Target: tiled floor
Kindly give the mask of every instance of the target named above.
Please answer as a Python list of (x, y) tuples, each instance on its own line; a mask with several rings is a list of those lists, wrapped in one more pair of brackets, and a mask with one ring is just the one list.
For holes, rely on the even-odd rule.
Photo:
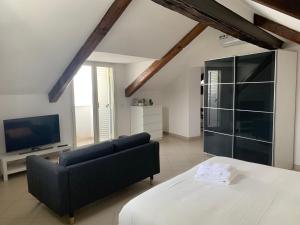
[[(0, 225), (49, 225), (68, 224), (67, 217), (60, 218), (53, 213), (46, 207), (40, 203), (27, 192), (27, 187), (25, 174), (20, 174), (15, 176), (10, 177), (7, 183), (0, 182)], [(161, 173), (154, 178), (154, 186), (177, 175), (199, 163), (207, 159), (207, 155), (203, 153), (201, 140), (185, 141), (172, 137), (165, 137), (161, 142), (160, 154), (161, 164)], [(124, 189), (104, 199), (98, 201), (90, 205), (79, 210), (75, 213), (76, 225), (117, 225), (119, 212), (123, 206), (131, 199), (152, 187), (147, 179)]]

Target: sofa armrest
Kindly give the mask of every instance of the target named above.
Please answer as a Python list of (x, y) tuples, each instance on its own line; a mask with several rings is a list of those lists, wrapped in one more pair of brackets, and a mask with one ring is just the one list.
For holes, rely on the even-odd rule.
[(68, 213), (69, 205), (68, 179), (68, 174), (67, 169), (51, 162), (50, 161), (38, 156), (30, 156), (26, 158), (27, 171), (28, 191), (40, 201), (46, 205), (51, 209), (60, 215), (64, 215)]
[(153, 175), (160, 173), (160, 145), (158, 141), (150, 140), (149, 144), (150, 143), (152, 143), (154, 146), (154, 153), (153, 151), (154, 157), (154, 173)]

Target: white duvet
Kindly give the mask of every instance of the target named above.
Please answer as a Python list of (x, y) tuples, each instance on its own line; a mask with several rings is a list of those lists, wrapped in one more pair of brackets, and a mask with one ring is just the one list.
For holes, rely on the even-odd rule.
[(172, 179), (149, 190), (132, 200), (124, 206), (119, 215), (119, 225), (259, 225), (300, 225), (300, 173), (246, 162), (228, 158), (217, 157), (208, 160), (214, 162), (230, 164), (237, 168), (239, 174), (231, 185), (226, 185), (206, 182), (195, 180), (194, 176), (197, 170), (197, 166), (186, 172)]

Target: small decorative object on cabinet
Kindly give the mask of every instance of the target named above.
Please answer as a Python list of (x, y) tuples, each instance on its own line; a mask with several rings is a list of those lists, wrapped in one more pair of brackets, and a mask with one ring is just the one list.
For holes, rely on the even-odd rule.
[(151, 106), (155, 105), (154, 104), (152, 99), (149, 99), (149, 105)]
[(247, 161), (280, 167), (290, 169), (293, 167), (294, 143), (295, 103), (297, 64), (297, 53), (289, 51), (280, 50), (256, 54), (246, 55), (220, 59), (207, 61), (205, 65), (204, 111), (204, 151), (214, 155), (231, 157)]
[(161, 139), (163, 135), (162, 126), (162, 106), (154, 105), (156, 106), (131, 106), (131, 134), (135, 134), (143, 132), (147, 132), (151, 135), (151, 139)]
[(138, 106), (139, 102), (140, 101), (136, 98), (134, 98), (132, 102), (133, 107), (134, 106)]

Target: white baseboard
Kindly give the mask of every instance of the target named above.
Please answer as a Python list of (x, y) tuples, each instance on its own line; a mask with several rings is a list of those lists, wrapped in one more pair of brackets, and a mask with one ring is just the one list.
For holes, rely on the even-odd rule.
[(164, 135), (178, 138), (182, 140), (189, 141), (196, 140), (201, 138), (201, 136), (192, 137), (188, 137), (172, 133), (164, 131), (163, 133)]
[(300, 165), (297, 165), (295, 163), (293, 168), (295, 171), (299, 171), (300, 173)]

